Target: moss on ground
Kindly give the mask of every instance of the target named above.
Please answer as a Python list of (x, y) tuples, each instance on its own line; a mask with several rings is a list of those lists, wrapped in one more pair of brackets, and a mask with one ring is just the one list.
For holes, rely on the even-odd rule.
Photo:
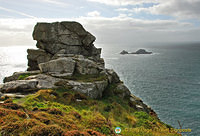
[[(169, 131), (169, 126), (161, 122), (157, 118), (146, 113), (140, 111), (136, 111), (128, 105), (128, 100), (124, 100), (119, 97), (112, 95), (108, 95), (100, 100), (96, 100), (89, 98), (83, 94), (74, 92), (69, 90), (59, 89), (58, 90), (44, 89), (45, 90), (40, 90), (36, 93), (25, 98), (19, 99), (15, 99), (13, 102), (8, 100), (7, 103), (0, 104), (0, 135), (9, 135), (7, 136), (15, 135), (24, 136), (29, 135), (46, 136), (44, 135), (74, 136), (78, 135), (87, 136), (112, 136), (116, 135), (114, 131), (115, 127), (121, 127), (122, 130), (121, 135), (126, 136), (167, 136), (178, 136), (179, 134)], [(111, 91), (115, 86), (110, 86), (107, 92)]]
[(23, 80), (32, 75), (37, 75), (34, 73), (26, 73), (19, 75), (17, 79), (18, 80)]

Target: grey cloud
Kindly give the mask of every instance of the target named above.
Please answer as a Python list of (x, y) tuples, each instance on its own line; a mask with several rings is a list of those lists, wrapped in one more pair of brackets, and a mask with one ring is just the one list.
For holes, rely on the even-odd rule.
[(133, 8), (132, 10), (129, 10), (129, 12), (133, 12), (137, 13), (140, 12), (144, 12), (159, 15), (164, 15), (171, 16), (175, 17), (179, 19), (200, 19), (200, 15), (199, 17), (200, 11), (199, 9), (200, 5), (200, 0), (169, 0), (167, 1), (161, 1), (156, 5), (154, 5), (151, 7), (146, 8), (144, 7)]
[[(199, 41), (200, 29), (195, 28), (192, 24), (180, 22), (172, 20), (156, 20), (152, 21), (148, 20), (142, 20), (126, 17), (115, 17), (111, 18), (99, 17), (79, 17), (81, 18), (61, 19), (39, 19), (36, 21), (43, 22), (52, 22), (64, 20), (74, 20), (79, 22), (84, 25), (86, 29), (97, 37), (97, 43), (103, 43), (107, 44), (112, 43), (125, 43), (123, 44), (130, 43), (128, 44), (137, 43), (146, 43), (154, 41), (154, 42), (185, 41)], [(11, 45), (30, 45), (35, 46), (35, 42), (32, 38), (32, 34), (33, 28), (36, 22), (32, 19), (24, 20), (17, 19), (13, 22), (19, 22), (15, 24), (5, 25), (7, 24), (4, 19), (3, 24), (0, 18), (0, 46)], [(18, 23), (22, 25), (21, 27), (18, 27)], [(29, 23), (23, 23), (27, 21)], [(7, 28), (3, 27), (7, 26)]]
[(170, 42), (168, 41), (174, 42), (195, 41), (199, 41), (199, 39), (200, 29), (196, 29), (192, 24), (186, 23), (182, 23), (177, 21), (169, 20), (164, 21), (160, 20), (151, 21), (145, 20), (147, 21), (128, 18), (109, 18), (111, 19), (103, 18), (99, 19), (85, 18), (84, 18), (77, 20), (83, 23), (87, 28), (89, 31), (96, 35), (97, 39), (97, 42), (104, 43), (138, 43), (159, 42)]

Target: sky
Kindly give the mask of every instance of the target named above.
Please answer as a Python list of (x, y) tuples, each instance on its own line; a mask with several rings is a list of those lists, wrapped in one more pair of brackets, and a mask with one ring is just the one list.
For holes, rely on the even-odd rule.
[(32, 33), (34, 26), (37, 22), (75, 21), (78, 21), (90, 32), (97, 37), (96, 43), (107, 44), (144, 44), (160, 42), (166, 43), (167, 42), (200, 42), (200, 0), (0, 0), (0, 46), (25, 45), (34, 45), (35, 43), (32, 38)]

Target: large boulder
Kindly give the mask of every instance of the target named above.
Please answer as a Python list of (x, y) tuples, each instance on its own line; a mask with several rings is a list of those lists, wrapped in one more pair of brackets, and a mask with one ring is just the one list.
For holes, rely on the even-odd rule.
[(41, 72), (44, 73), (48, 73), (54, 76), (72, 76), (74, 72), (75, 66), (75, 62), (72, 58), (68, 58), (68, 57), (66, 58), (57, 58), (59, 59), (49, 61), (45, 63), (40, 63), (39, 66)]
[(35, 70), (39, 70), (38, 64), (46, 62), (51, 60), (52, 56), (50, 53), (45, 52), (45, 50), (39, 49), (28, 49), (27, 51), (28, 55), (27, 56), (29, 69), (28, 67), (29, 72), (30, 71)]
[(73, 91), (81, 92), (82, 93), (94, 99), (101, 98), (102, 96), (103, 91), (105, 90), (108, 85), (108, 84), (107, 80), (98, 81), (92, 82), (84, 82), (74, 81), (70, 80), (69, 82), (68, 80), (68, 85), (71, 86)]
[(40, 49), (29, 49), (27, 50), (28, 54), (27, 59), (28, 57), (28, 71), (36, 70), (40, 70), (38, 66), (40, 63), (44, 63), (49, 61), (53, 59), (59, 54), (63, 54), (82, 55), (91, 59), (97, 62), (100, 60), (101, 48), (96, 48), (93, 43), (94, 42), (96, 38), (90, 33), (86, 31), (80, 23), (76, 22), (69, 22), (65, 21), (65, 22), (43, 23), (37, 23), (34, 29), (33, 35), (33, 39), (37, 41), (36, 47)]
[(88, 59), (82, 58), (78, 58), (76, 62), (76, 72), (83, 75), (96, 75), (100, 73), (100, 69), (98, 65), (93, 61)]
[[(88, 48), (90, 47), (95, 40), (96, 39), (93, 35), (86, 31), (80, 23), (76, 22), (57, 22), (53, 23), (37, 23), (37, 24), (34, 29), (33, 36), (34, 40), (38, 40), (37, 47), (43, 49), (52, 54), (54, 54), (61, 50), (62, 49), (66, 49), (66, 50), (70, 47), (68, 46), (81, 46), (87, 49)], [(79, 48), (74, 47), (75, 49), (73, 50), (80, 50), (80, 48), (78, 47)]]
[(30, 76), (26, 79), (29, 80), (36, 80), (38, 83), (36, 87), (38, 90), (41, 89), (53, 89), (58, 87), (54, 84), (60, 81), (64, 81), (64, 79), (53, 77), (49, 75), (43, 74), (39, 74), (37, 75)]
[(115, 94), (122, 98), (125, 98), (130, 96), (130, 94), (131, 94), (129, 90), (123, 83), (119, 83), (119, 85), (118, 83), (115, 89)]
[(109, 82), (110, 83), (119, 83), (120, 81), (119, 77), (116, 72), (112, 69), (106, 69), (106, 72), (108, 76)]
[(37, 87), (38, 81), (34, 79), (32, 80), (18, 80), (5, 83), (1, 85), (0, 86), (0, 92), (5, 93), (16, 93), (20, 92), (29, 93), (37, 90)]
[(64, 79), (53, 77), (49, 75), (43, 74), (38, 74), (36, 75), (31, 75), (25, 79), (23, 80), (18, 80), (7, 82), (1, 85), (0, 86), (0, 92), (7, 93), (31, 93), (40, 89), (53, 89), (58, 87), (54, 84), (57, 82), (65, 80)]

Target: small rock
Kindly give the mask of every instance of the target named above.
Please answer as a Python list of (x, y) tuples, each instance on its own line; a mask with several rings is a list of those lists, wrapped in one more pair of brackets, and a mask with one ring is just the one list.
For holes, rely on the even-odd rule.
[(24, 95), (19, 93), (14, 94), (12, 93), (5, 93), (4, 95), (11, 98), (23, 98), (27, 96), (28, 95)]
[(136, 105), (137, 108), (140, 109), (145, 109), (140, 105)]
[(81, 102), (83, 100), (79, 99), (76, 99), (77, 102)]
[(130, 96), (130, 101), (135, 102), (142, 102), (142, 100), (141, 99), (137, 97), (132, 94)]

